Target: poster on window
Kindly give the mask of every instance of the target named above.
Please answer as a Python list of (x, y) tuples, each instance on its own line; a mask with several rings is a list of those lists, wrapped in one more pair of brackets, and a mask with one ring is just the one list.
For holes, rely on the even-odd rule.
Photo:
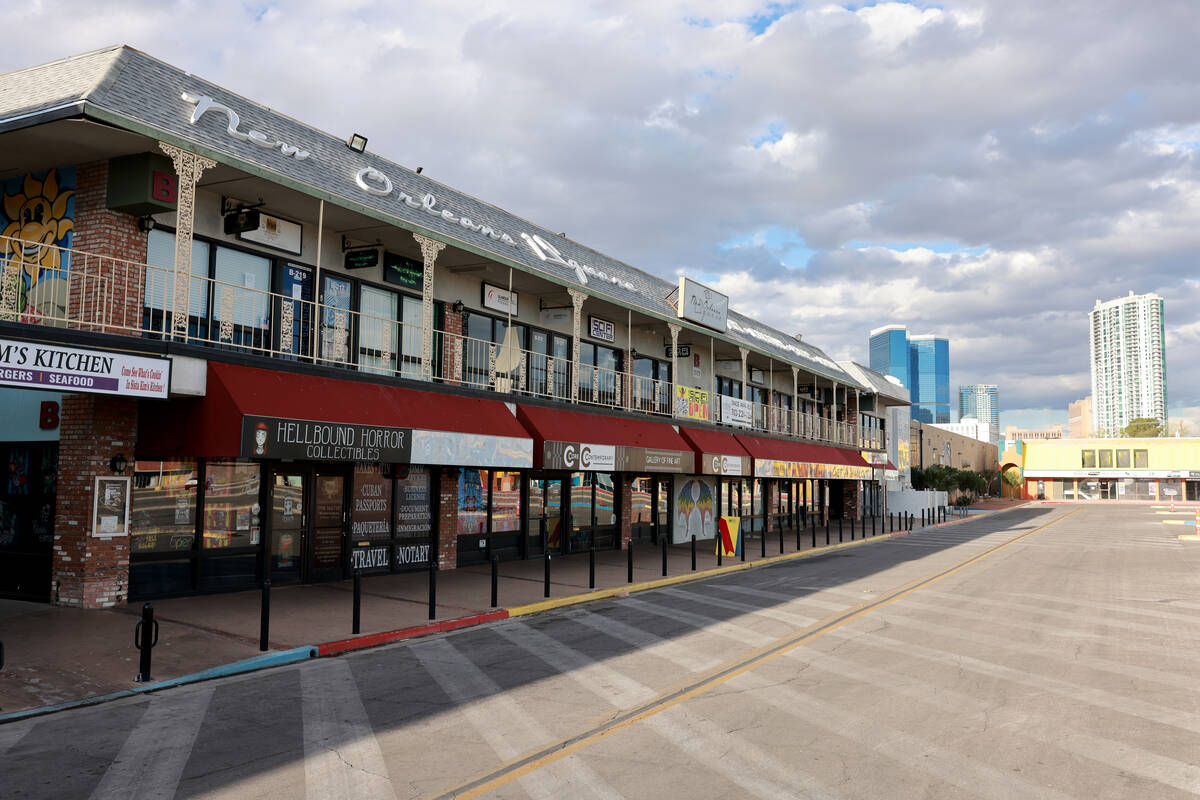
[(428, 564), (432, 523), (431, 485), (429, 469), (423, 467), (400, 467), (396, 478), (395, 523), (396, 538), (395, 549), (395, 563), (399, 566)]
[(715, 494), (715, 480), (706, 477), (676, 476), (674, 480), (674, 492), (672, 538), (673, 543), (688, 543), (693, 535), (699, 540), (715, 538), (715, 515), (716, 511)]
[(130, 478), (125, 476), (95, 476), (92, 536), (105, 538), (129, 535)]

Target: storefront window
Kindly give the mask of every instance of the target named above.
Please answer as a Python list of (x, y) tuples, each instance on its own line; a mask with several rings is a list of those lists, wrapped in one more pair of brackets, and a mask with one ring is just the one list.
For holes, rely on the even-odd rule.
[(483, 470), (465, 468), (460, 471), (458, 499), (458, 534), (462, 535), (487, 533), (487, 473)]
[(1142, 449), (1135, 449), (1133, 452), (1134, 469), (1148, 469), (1148, 450)]
[(331, 276), (324, 276), (322, 290), (321, 331), (320, 346), (322, 359), (338, 363), (347, 363), (350, 359), (349, 341), (352, 324), (350, 312), (351, 290), (351, 281)]
[(354, 466), (353, 485), (353, 497), (351, 511), (351, 537), (354, 542), (366, 541), (375, 542), (387, 541), (391, 538), (392, 492), (389, 479), (383, 477), (380, 465), (376, 463), (359, 463)]
[(1079, 485), (1078, 492), (1080, 500), (1096, 500), (1100, 499), (1100, 482), (1097, 480), (1080, 480)]
[(203, 545), (205, 549), (253, 546), (259, 544), (259, 507), (260, 467), (257, 463), (213, 460), (208, 462), (206, 470)]
[(595, 473), (595, 521), (597, 526), (605, 526), (614, 525), (616, 521), (616, 514), (614, 506), (614, 492), (613, 475), (609, 473)]
[[(1061, 498), (1067, 500), (1073, 500), (1076, 498), (1075, 485), (1075, 479), (1066, 479), (1053, 482), (1060, 485)], [(1082, 491), (1080, 495), (1082, 499)]]
[(430, 470), (425, 467), (414, 466), (401, 470), (396, 479), (395, 520), (395, 564), (399, 567), (409, 564), (429, 563), (429, 544), (432, 528), (432, 512)]
[(1174, 500), (1183, 500), (1185, 496), (1183, 487), (1184, 481), (1179, 479), (1160, 479), (1158, 480), (1160, 498), (1167, 501)]
[(1098, 450), (1098, 462), (1099, 468), (1103, 468), (1107, 469), (1113, 467), (1113, 454), (1111, 450)]
[(232, 321), (234, 344), (262, 347), (267, 345), (271, 300), (270, 291), (271, 259), (238, 250), (217, 246), (215, 254), (215, 265), (213, 291), (213, 317), (216, 322)]
[(174, 461), (138, 461), (133, 478), (132, 503), (131, 553), (191, 551), (195, 541), (198, 477), (197, 462), (194, 458)]
[(648, 523), (652, 522), (652, 501), (653, 479), (649, 477), (640, 477), (633, 480), (631, 494), (631, 524)]
[(398, 355), (398, 326), (397, 322), (398, 296), (395, 292), (360, 285), (359, 310), (358, 363), (361, 371), (382, 374), (394, 374)]
[(1082, 450), (1082, 469), (1092, 469), (1096, 468), (1096, 461), (1095, 450)]
[(1152, 479), (1134, 479), (1126, 482), (1127, 486), (1125, 499), (1136, 500), (1151, 500), (1155, 499), (1155, 481)]
[(520, 472), (493, 471), (491, 479), (492, 532), (506, 532), (519, 530), (521, 514), (520, 495)]
[(1119, 469), (1129, 469), (1131, 464), (1130, 455), (1130, 451), (1126, 449), (1115, 450), (1116, 467)]

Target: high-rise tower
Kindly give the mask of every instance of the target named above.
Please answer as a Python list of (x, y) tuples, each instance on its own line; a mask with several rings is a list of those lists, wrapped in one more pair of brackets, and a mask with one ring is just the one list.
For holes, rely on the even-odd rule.
[(1165, 430), (1167, 424), (1163, 298), (1154, 294), (1134, 295), (1132, 290), (1128, 296), (1106, 302), (1097, 301), (1090, 314), (1090, 343), (1093, 416), (1096, 430), (1099, 436), (1117, 436), (1131, 420), (1144, 417), (1158, 419)]
[(990, 441), (994, 443), (1000, 439), (998, 400), (998, 390), (996, 385), (971, 384), (959, 387), (959, 419), (974, 418), (988, 424)]

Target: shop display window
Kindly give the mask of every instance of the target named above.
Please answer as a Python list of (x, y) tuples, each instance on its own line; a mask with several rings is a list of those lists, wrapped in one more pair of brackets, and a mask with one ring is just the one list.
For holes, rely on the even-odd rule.
[(1135, 469), (1148, 469), (1148, 450), (1144, 449), (1135, 449), (1133, 452), (1133, 465)]
[(351, 509), (350, 513), (351, 533), (352, 540), (356, 542), (369, 541), (373, 543), (386, 542), (391, 539), (392, 495), (391, 479), (383, 476), (380, 465), (376, 463), (357, 463), (354, 468)]
[(1113, 467), (1113, 451), (1105, 449), (1105, 450), (1098, 450), (1098, 464), (1099, 468), (1109, 469)]
[(207, 550), (222, 548), (255, 546), (259, 544), (259, 501), (261, 468), (259, 464), (252, 462), (212, 460), (207, 463), (205, 481), (205, 499), (203, 529), (203, 547)]
[(609, 473), (594, 473), (595, 497), (595, 525), (600, 526), (614, 525), (616, 521), (615, 496), (613, 480), (613, 475)]
[(131, 554), (191, 551), (195, 543), (198, 481), (198, 465), (196, 459), (181, 459), (172, 461), (138, 461), (135, 468), (131, 501)]
[(1082, 461), (1081, 465), (1083, 469), (1092, 469), (1096, 468), (1096, 457), (1095, 450), (1082, 450)]
[(460, 471), (459, 479), (457, 532), (461, 535), (476, 534), (484, 534), (487, 530), (487, 500), (488, 488), (486, 470), (465, 468)]
[(646, 523), (652, 522), (652, 496), (654, 481), (649, 477), (638, 477), (633, 480), (631, 492), (631, 520), (633, 524)]
[(1118, 469), (1129, 469), (1131, 465), (1130, 452), (1128, 449), (1120, 449), (1115, 451), (1115, 464)]
[(511, 471), (492, 471), (491, 476), (491, 498), (492, 532), (519, 531), (521, 514), (520, 473)]

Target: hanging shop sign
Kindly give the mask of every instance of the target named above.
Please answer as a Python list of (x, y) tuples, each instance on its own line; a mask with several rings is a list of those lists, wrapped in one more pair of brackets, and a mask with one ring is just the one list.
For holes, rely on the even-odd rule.
[(300, 224), (263, 213), (260, 213), (258, 226), (250, 230), (242, 231), (237, 234), (238, 239), (255, 243), (283, 252), (299, 256), (302, 252), (302, 228)]
[(636, 472), (641, 471), (679, 473), (692, 473), (694, 464), (694, 456), (691, 452), (587, 443), (546, 441), (543, 448), (543, 468), (576, 471), (615, 472)]
[(384, 281), (410, 289), (419, 290), (423, 289), (424, 267), (423, 263), (392, 252), (385, 251), (383, 257), (384, 270), (383, 275)]
[(691, 349), (689, 344), (680, 344), (673, 349), (671, 345), (666, 345), (665, 350), (665, 358), (671, 358), (675, 357), (684, 358), (691, 358)]
[(615, 325), (610, 321), (594, 316), (589, 316), (589, 334), (591, 338), (609, 342), (615, 342)]
[(378, 266), (380, 262), (380, 252), (379, 248), (369, 247), (349, 251), (344, 253), (343, 260), (344, 269), (348, 271), (363, 269), (370, 269)]
[(675, 416), (703, 420), (708, 420), (710, 416), (709, 405), (709, 392), (685, 386), (675, 386)]
[(503, 313), (515, 316), (518, 314), (518, 293), (484, 282), (481, 288), (481, 300), (483, 307)]
[(754, 476), (760, 478), (778, 478), (799, 479), (814, 478), (856, 480), (869, 480), (873, 478), (875, 470), (871, 466), (861, 465), (830, 464), (761, 459), (755, 458), (754, 463)]
[(252, 458), (291, 459), (327, 461), (361, 461), (391, 463), (408, 463), (411, 454), (412, 440), (412, 429), (244, 415), (242, 421), (240, 456)]
[(754, 410), (752, 401), (721, 395), (721, 423), (748, 428), (753, 425), (753, 416)]
[(105, 394), (147, 398), (166, 399), (169, 395), (170, 359), (137, 356), (80, 348), (54, 346), (0, 338), (0, 385), (81, 393)]
[(680, 276), (676, 302), (677, 316), (708, 327), (723, 331), (727, 330), (728, 300), (727, 296), (685, 277)]
[(718, 454), (703, 453), (700, 460), (701, 474), (731, 476), (750, 475), (750, 459), (741, 456)]

